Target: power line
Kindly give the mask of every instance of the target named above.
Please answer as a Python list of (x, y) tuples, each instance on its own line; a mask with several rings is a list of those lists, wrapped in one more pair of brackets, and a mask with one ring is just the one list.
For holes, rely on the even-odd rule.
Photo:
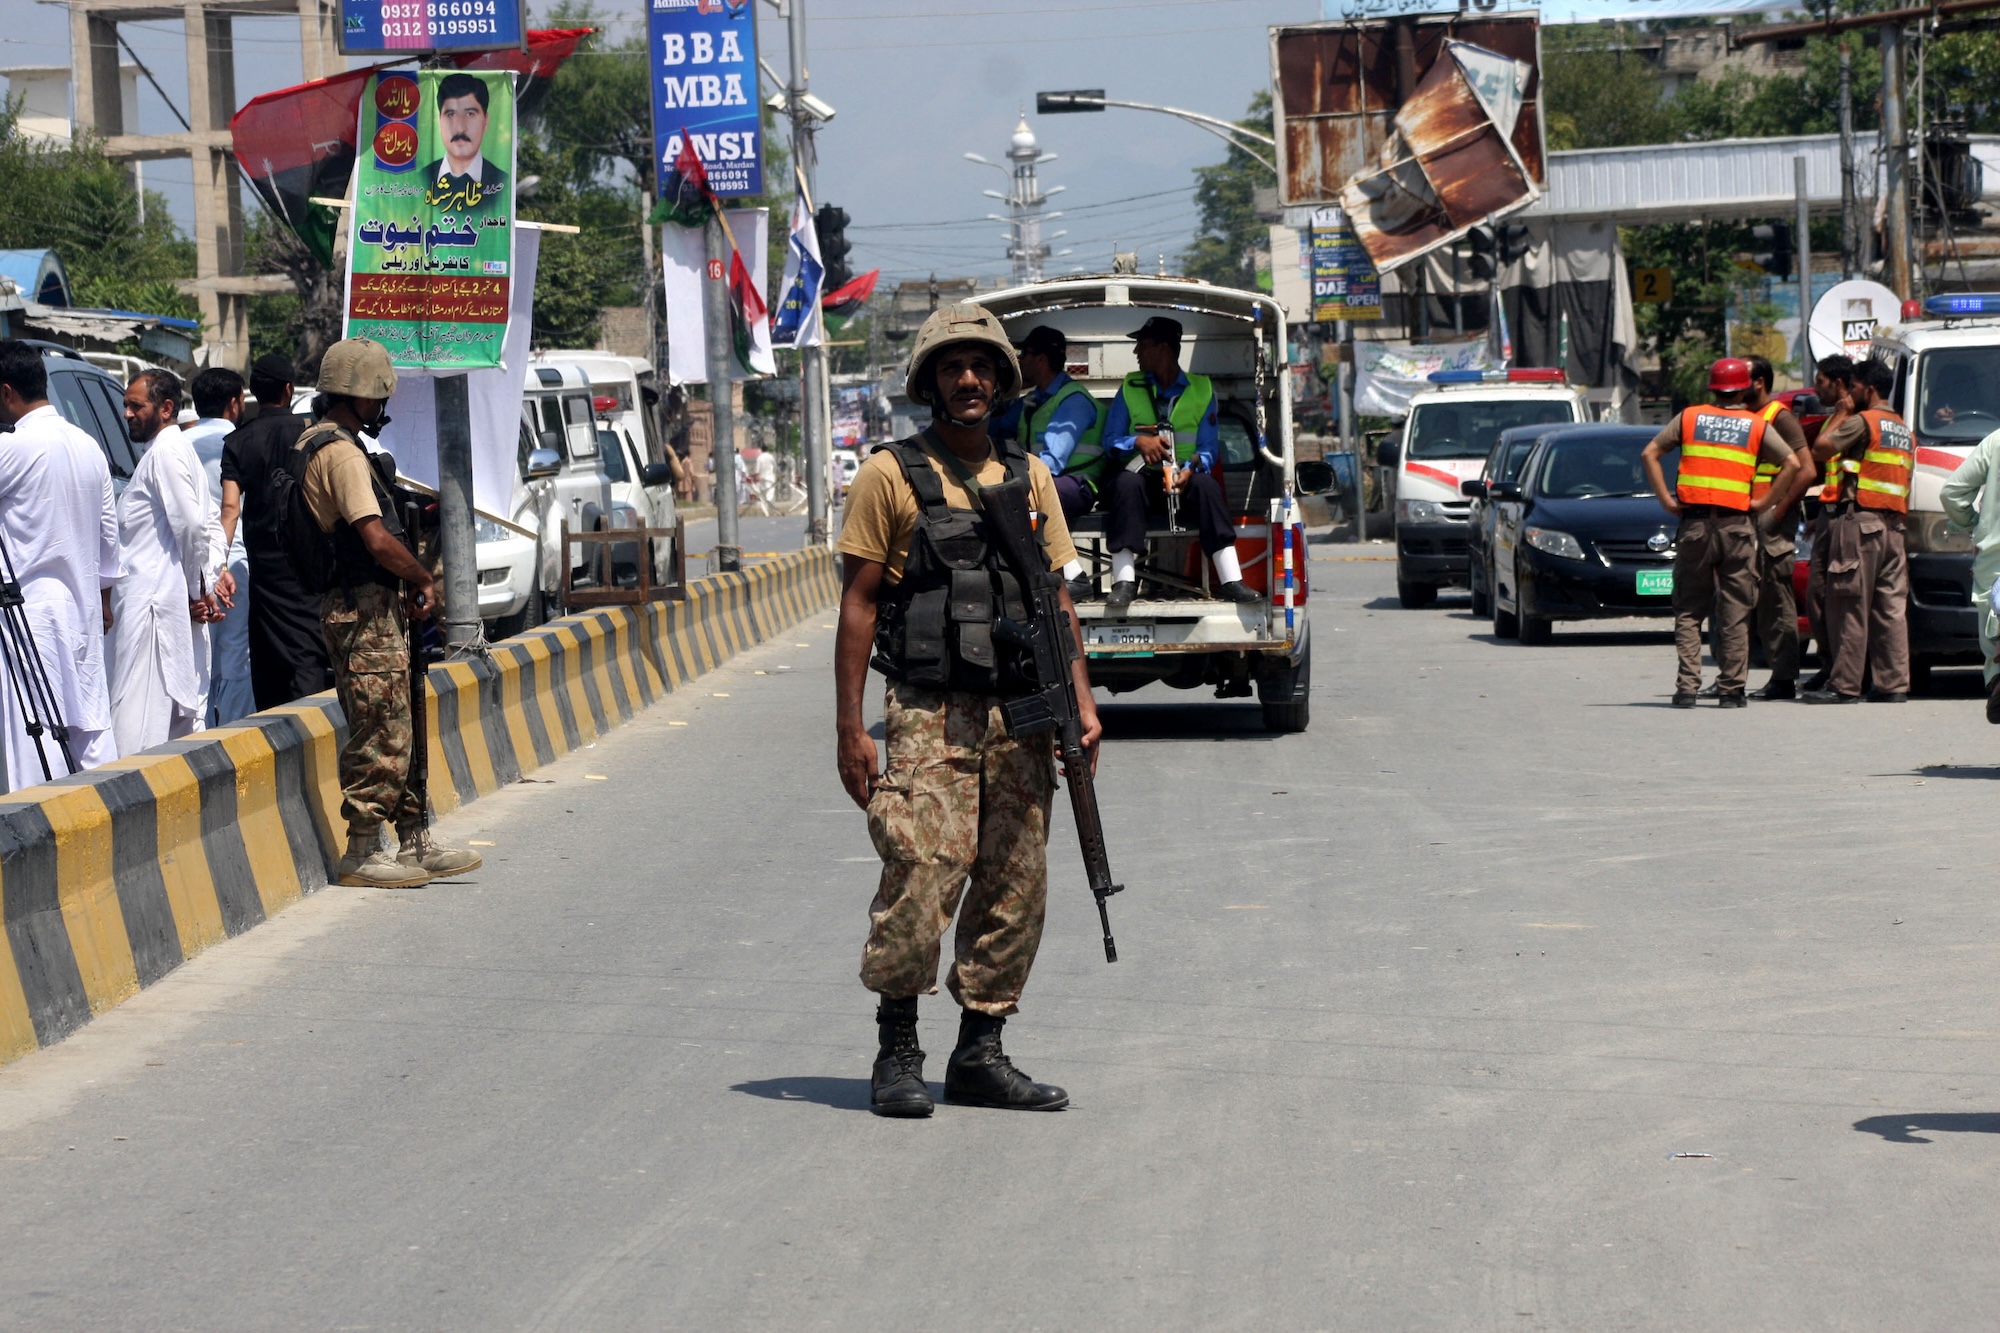
[[(864, 231), (910, 230), (989, 224), (993, 219), (979, 218), (941, 221), (891, 224), (853, 225), (849, 230)], [(1062, 211), (1066, 216), (1116, 205), (1190, 193), (1195, 187), (1190, 185), (1186, 187), (1130, 196), (1088, 204), (1065, 207)]]
[[(899, 51), (922, 49), (957, 49), (970, 46), (985, 47), (1000, 45), (1046, 45), (1051, 39), (1046, 35), (1013, 38), (978, 37), (959, 41), (906, 43), (900, 42), (845, 46), (832, 45), (816, 47), (817, 52)], [(1246, 32), (1242, 24), (1231, 24), (1179, 29), (1118, 33), (1104, 36), (1105, 41), (1114, 39), (1120, 42), (1213, 32)]]

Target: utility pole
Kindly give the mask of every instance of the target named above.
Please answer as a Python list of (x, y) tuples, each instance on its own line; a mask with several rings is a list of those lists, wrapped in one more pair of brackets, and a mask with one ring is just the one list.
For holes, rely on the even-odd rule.
[(472, 452), (468, 378), (463, 373), (436, 377), (436, 435), (444, 613), (442, 631), (447, 649), (460, 653), (477, 650), (485, 639), (478, 604), (476, 535), (472, 493)]
[[(828, 508), (830, 449), (827, 410), (827, 367), (822, 314), (810, 312), (821, 321), (822, 343), (800, 349), (802, 442), (807, 476), (808, 520), (806, 546), (827, 546), (831, 539)], [(788, 104), (792, 121), (792, 144), (795, 167), (808, 209), (816, 207), (814, 122), (806, 102), (808, 79), (804, 0), (788, 0), (787, 11), (790, 57)]]
[(1844, 37), (1839, 44), (1839, 118), (1841, 185), (1841, 264), (1843, 281), (1854, 277), (1859, 222), (1856, 205), (1852, 102), (1852, 76), (1849, 44)]
[(717, 534), (711, 568), (730, 573), (740, 568), (732, 390), (733, 357), (728, 279), (730, 248), (719, 212), (704, 225), (706, 261), (702, 286), (707, 384), (712, 415), (715, 500), (717, 515)]
[(1811, 387), (1814, 382), (1808, 329), (1812, 311), (1812, 291), (1811, 258), (1808, 219), (1808, 170), (1806, 156), (1798, 155), (1793, 158), (1795, 192), (1796, 266), (1800, 282), (1800, 312), (1797, 350), (1801, 387)]
[(1903, 42), (1901, 23), (1885, 23), (1880, 28), (1882, 63), (1882, 138), (1887, 161), (1887, 188), (1885, 236), (1889, 285), (1900, 300), (1912, 297), (1912, 246), (1909, 192)]

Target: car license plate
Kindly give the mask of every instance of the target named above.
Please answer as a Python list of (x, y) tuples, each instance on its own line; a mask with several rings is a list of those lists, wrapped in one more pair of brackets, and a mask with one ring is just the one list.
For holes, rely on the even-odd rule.
[(1673, 591), (1674, 571), (1670, 569), (1639, 570), (1636, 574), (1636, 592), (1640, 595), (1671, 595)]
[(1093, 645), (1122, 645), (1149, 644), (1154, 643), (1154, 627), (1149, 624), (1133, 625), (1101, 625), (1089, 627), (1086, 632), (1086, 642)]

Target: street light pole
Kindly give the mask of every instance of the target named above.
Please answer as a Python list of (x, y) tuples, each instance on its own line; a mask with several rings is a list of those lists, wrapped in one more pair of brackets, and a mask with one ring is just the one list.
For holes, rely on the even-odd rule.
[[(827, 366), (822, 327), (822, 343), (800, 348), (802, 441), (807, 475), (808, 520), (806, 538), (807, 547), (826, 546), (830, 541), (828, 496), (829, 486), (830, 448), (827, 415)], [(806, 104), (808, 80), (804, 0), (788, 0), (787, 12), (790, 53), (788, 105), (792, 121), (792, 145), (799, 186), (808, 208), (814, 207), (816, 159), (814, 119)], [(818, 311), (811, 314), (823, 320)]]

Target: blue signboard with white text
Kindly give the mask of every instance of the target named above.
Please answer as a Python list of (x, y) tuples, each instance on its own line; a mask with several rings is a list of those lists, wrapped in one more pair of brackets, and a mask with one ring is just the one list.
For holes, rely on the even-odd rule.
[(471, 51), (525, 47), (524, 0), (340, 0), (341, 16), (339, 46), (343, 54), (370, 55), (438, 51)]
[(701, 161), (711, 190), (722, 199), (763, 194), (754, 0), (649, 0), (649, 37), (657, 179), (663, 189), (686, 137)]

